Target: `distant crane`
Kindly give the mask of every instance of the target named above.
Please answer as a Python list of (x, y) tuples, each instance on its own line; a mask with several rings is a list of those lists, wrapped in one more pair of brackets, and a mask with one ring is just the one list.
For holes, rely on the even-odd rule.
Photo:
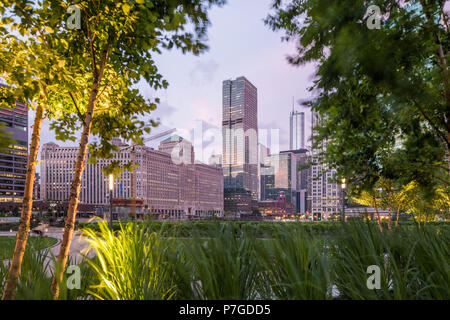
[[(131, 215), (134, 220), (136, 217), (136, 201), (135, 203), (136, 197), (136, 172), (134, 169), (131, 173), (130, 185), (131, 193)], [(157, 134), (143, 140), (143, 144), (166, 136), (172, 134), (178, 130), (174, 128), (173, 129), (167, 130), (161, 133)], [(132, 145), (120, 148), (120, 152), (131, 148), (130, 155), (130, 159), (133, 167), (136, 161), (136, 152), (135, 148), (138, 144), (134, 143)], [(144, 127), (148, 128), (149, 126)]]

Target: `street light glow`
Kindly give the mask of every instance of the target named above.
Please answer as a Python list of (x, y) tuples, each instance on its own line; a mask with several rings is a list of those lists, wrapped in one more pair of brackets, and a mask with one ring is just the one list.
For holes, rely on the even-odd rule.
[(344, 189), (346, 188), (346, 180), (344, 177), (341, 182), (341, 188)]
[(114, 178), (112, 174), (110, 174), (109, 177), (109, 190), (112, 191), (114, 186)]

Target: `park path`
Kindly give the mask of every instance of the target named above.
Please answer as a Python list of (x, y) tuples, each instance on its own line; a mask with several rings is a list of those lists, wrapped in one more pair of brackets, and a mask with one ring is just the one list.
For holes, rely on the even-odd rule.
[[(77, 230), (74, 234), (71, 244), (69, 256), (70, 256), (70, 263), (75, 264), (81, 262), (83, 254), (89, 257), (93, 257), (94, 253), (88, 242), (85, 237), (81, 236), (81, 232)], [(50, 247), (50, 250), (56, 257), (59, 253), (60, 247), (63, 236), (64, 229), (60, 228), (48, 227), (45, 236), (56, 238), (58, 241), (54, 246)], [(11, 236), (15, 237), (17, 232), (13, 231), (14, 232), (0, 232), (0, 236)], [(50, 255), (47, 259), (48, 262), (53, 263)], [(8, 259), (3, 260), (4, 265), (8, 263)], [(30, 235), (33, 237), (36, 235)]]

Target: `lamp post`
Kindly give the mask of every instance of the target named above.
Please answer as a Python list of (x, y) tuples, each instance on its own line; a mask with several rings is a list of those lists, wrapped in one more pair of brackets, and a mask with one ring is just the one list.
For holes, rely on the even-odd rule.
[(345, 196), (346, 180), (344, 177), (341, 181), (341, 186), (342, 198), (342, 202), (341, 219), (344, 223), (345, 221)]
[(112, 232), (113, 230), (113, 192), (114, 182), (114, 178), (112, 174), (110, 174), (109, 177), (109, 189), (110, 195), (109, 193), (110, 203), (110, 211), (109, 209), (110, 217), (110, 228)]

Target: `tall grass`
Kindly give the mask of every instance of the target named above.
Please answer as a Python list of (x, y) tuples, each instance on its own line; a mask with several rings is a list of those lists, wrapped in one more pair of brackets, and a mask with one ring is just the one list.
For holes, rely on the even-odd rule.
[[(49, 288), (51, 281), (47, 275), (51, 273), (50, 262), (49, 258), (51, 254), (49, 249), (39, 250), (34, 250), (41, 247), (40, 239), (36, 239), (36, 241), (28, 246), (25, 251), (21, 268), (20, 278), (17, 284), (15, 295), (15, 300), (42, 300), (51, 299), (51, 293)], [(0, 262), (0, 295), (2, 295), (10, 265), (10, 260), (5, 260)]]
[(215, 236), (207, 239), (203, 239), (196, 237), (185, 246), (190, 266), (192, 267), (193, 281), (192, 285), (194, 294), (192, 298), (210, 300), (252, 300), (258, 298), (259, 294), (257, 287), (260, 266), (258, 257), (255, 248), (255, 242), (253, 237), (240, 229), (227, 224), (217, 224), (212, 226)]
[(329, 264), (328, 258), (325, 251), (324, 243), (321, 239), (313, 238), (303, 227), (293, 228), (287, 228), (283, 226), (279, 226), (274, 239), (263, 241), (261, 246), (258, 247), (258, 259), (262, 265), (261, 280), (263, 296), (266, 299), (296, 300), (313, 299), (318, 299), (322, 300), (331, 298), (331, 282)]
[[(336, 285), (340, 293), (340, 297), (346, 299), (448, 299), (450, 295), (449, 260), (449, 241), (448, 234), (439, 236), (434, 227), (399, 227), (391, 233), (379, 231), (373, 223), (350, 222), (343, 225), (342, 230), (331, 249), (332, 265)], [(370, 274), (365, 273), (370, 265), (377, 265), (381, 271), (381, 288), (377, 290), (368, 289), (366, 282)]]
[[(15, 300), (51, 300), (53, 296), (50, 287), (54, 273), (54, 268), (56, 261), (55, 257), (49, 249), (39, 250), (35, 250), (36, 247), (41, 248), (39, 241), (37, 239), (35, 245), (31, 245), (26, 248), (22, 265), (20, 275), (15, 294)], [(82, 287), (79, 289), (69, 290), (65, 284), (67, 281), (67, 274), (65, 271), (61, 287), (60, 300), (70, 300), (85, 299), (90, 298), (87, 290), (93, 283), (95, 275), (90, 267), (87, 263), (84, 257), (78, 263), (69, 257), (67, 266), (75, 264), (80, 267), (81, 279), (80, 283)], [(2, 295), (10, 264), (9, 260), (0, 262), (0, 296)]]
[[(231, 300), (276, 299), (291, 300), (336, 298), (332, 293), (332, 288), (337, 289), (340, 299), (450, 299), (450, 235), (448, 226), (434, 225), (424, 226), (402, 225), (390, 232), (381, 232), (373, 222), (351, 221), (335, 225), (333, 234), (325, 237), (322, 231), (318, 235), (307, 225), (299, 224), (295, 225), (273, 224), (266, 238), (258, 238), (263, 233), (243, 225), (218, 222), (208, 224), (208, 231), (203, 224), (199, 230), (191, 229), (189, 239), (183, 229), (173, 230), (171, 225), (144, 223), (121, 224), (113, 233), (103, 221), (95, 227), (83, 231), (95, 253), (94, 259), (85, 257), (79, 262), (69, 261), (68, 265), (77, 263), (81, 270), (81, 289), (68, 290), (64, 283), (60, 286), (62, 299), (140, 300), (145, 299), (167, 300), (172, 299)], [(50, 285), (55, 263), (50, 251), (34, 251), (30, 245), (26, 252), (15, 299), (51, 299)], [(378, 291), (367, 288), (367, 266), (378, 265), (381, 271), (381, 287)], [(8, 270), (8, 265), (0, 264), (0, 295)], [(68, 280), (65, 272), (63, 282)]]
[(84, 230), (85, 235), (96, 253), (96, 258), (87, 260), (97, 276), (98, 282), (88, 292), (97, 299), (106, 300), (135, 300), (172, 299), (175, 293), (175, 284), (172, 280), (173, 278), (169, 272), (168, 261), (166, 257), (166, 252), (170, 247), (166, 241), (159, 235), (133, 223), (122, 225), (120, 230), (114, 233), (109, 230), (107, 222), (99, 222), (100, 234), (90, 230)]

